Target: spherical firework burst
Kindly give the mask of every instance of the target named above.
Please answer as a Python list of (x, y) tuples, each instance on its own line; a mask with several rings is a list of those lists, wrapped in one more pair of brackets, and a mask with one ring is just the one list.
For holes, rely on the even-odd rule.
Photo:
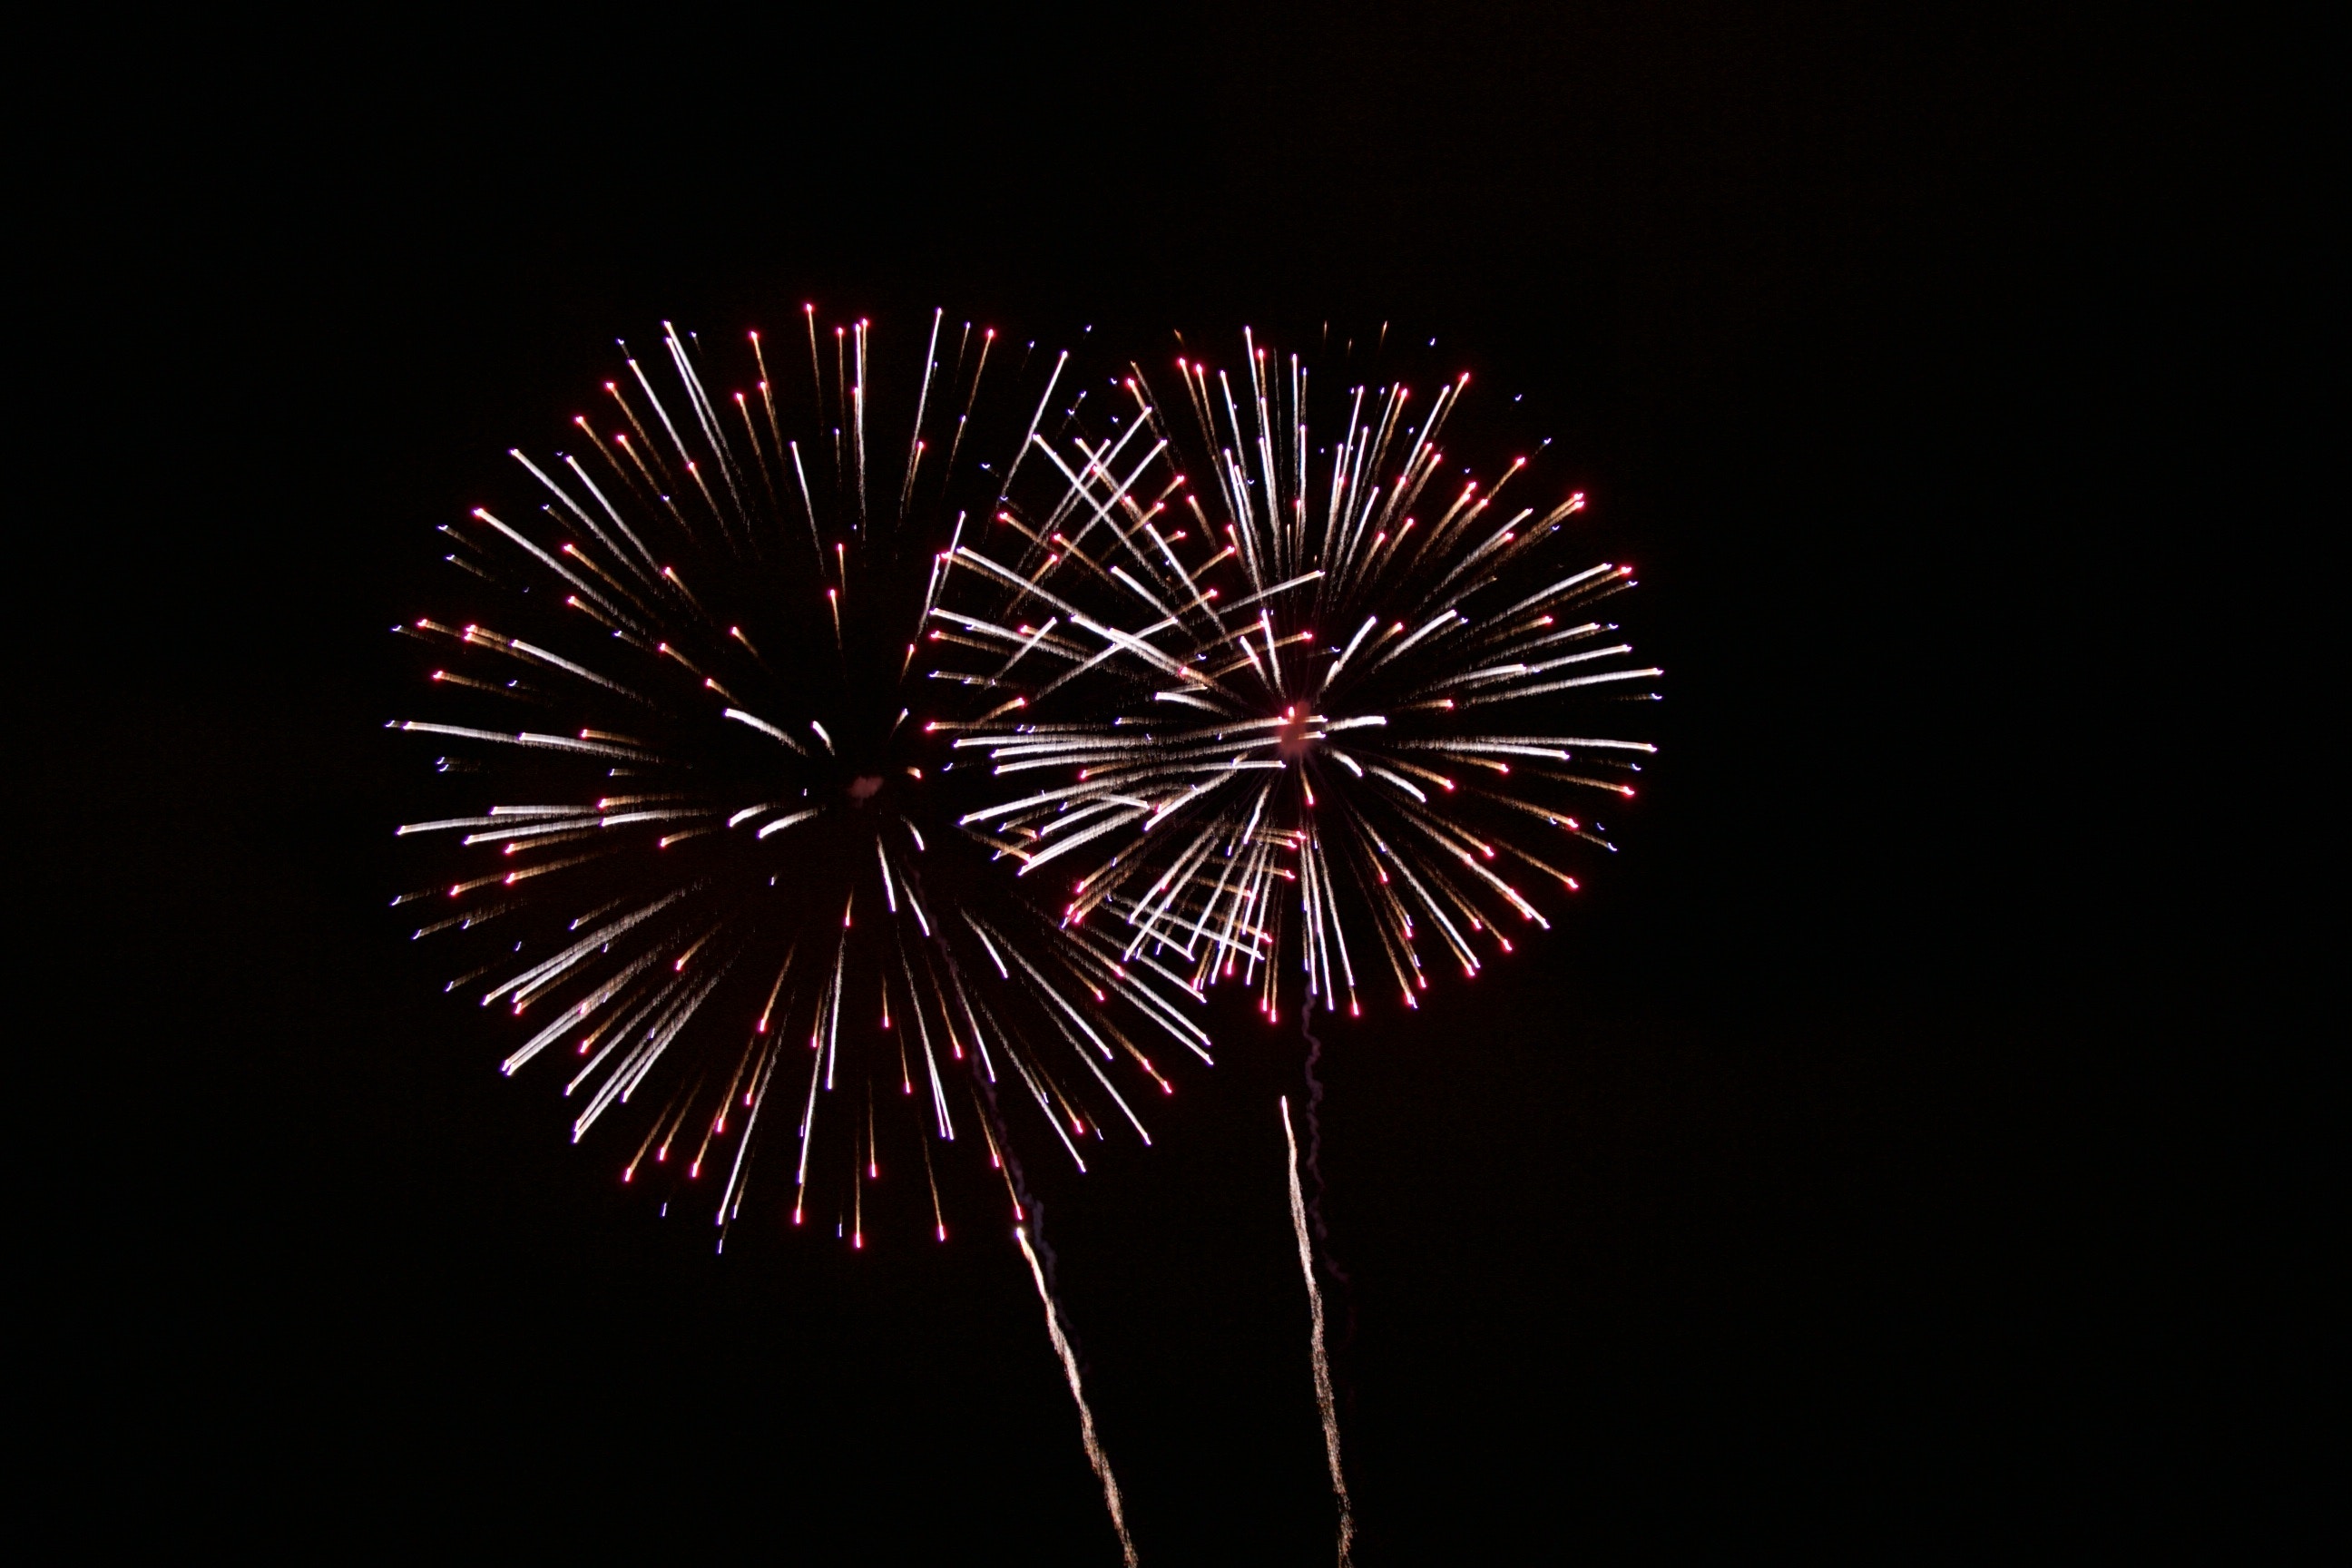
[(436, 748), (445, 808), (398, 830), (446, 850), (447, 875), (412, 900), (431, 910), (416, 939), (471, 944), (452, 984), (517, 1021), (504, 1071), (551, 1068), (574, 1106), (573, 1141), (614, 1133), (623, 1179), (679, 1197), (704, 1189), (722, 1231), (744, 1211), (757, 1151), (794, 1225), (814, 1218), (862, 1247), (878, 1194), (903, 1193), (895, 1212), (947, 1238), (938, 1151), (959, 1142), (1003, 1170), (1000, 1083), (1032, 1103), (1083, 1170), (1086, 1144), (1123, 1125), (1145, 1138), (1137, 1091), (1170, 1090), (1153, 1039), (1208, 1053), (1175, 988), (1122, 960), (1117, 943), (1037, 912), (957, 820), (971, 807), (940, 739), (1018, 706), (985, 677), (938, 679), (919, 637), (965, 516), (1024, 506), (1025, 487), (1059, 485), (1045, 463), (1022, 459), (1065, 377), (1067, 357), (1031, 353), (934, 315), (920, 372), (887, 389), (870, 378), (868, 322), (823, 329), (811, 307), (799, 374), (751, 333), (727, 384), (711, 372), (694, 337), (665, 328), (653, 365), (630, 354), (558, 452), (515, 456), (518, 497), (449, 528), (461, 605), (394, 629), (430, 647), (431, 715), (392, 726)]
[[(1443, 435), (1468, 393), (1467, 374), (1441, 385), (1423, 411), (1402, 381), (1317, 396), (1300, 357), (1279, 358), (1244, 335), (1244, 364), (1233, 374), (1180, 358), (1172, 410), (1137, 366), (1115, 381), (1101, 416), (1031, 439), (1064, 482), (1044, 513), (1008, 500), (982, 542), (963, 545), (936, 618), (1021, 651), (1038, 722), (1000, 722), (957, 737), (984, 753), (1007, 788), (966, 818), (1022, 859), (1024, 877), (1059, 862), (1066, 924), (1077, 931), (1100, 910), (1123, 926), (1120, 955), (1201, 988), (1227, 979), (1253, 986), (1267, 1016), (1278, 1016), (1285, 973), (1328, 1009), (1359, 1011), (1360, 988), (1388, 982), (1409, 1007), (1427, 987), (1425, 955), (1441, 953), (1475, 976), (1485, 942), (1509, 952), (1508, 923), (1549, 924), (1528, 883), (1574, 891), (1577, 858), (1612, 847), (1592, 812), (1631, 798), (1648, 742), (1612, 732), (1623, 700), (1654, 701), (1658, 668), (1639, 664), (1604, 605), (1633, 584), (1626, 564), (1563, 561), (1562, 531), (1585, 505), (1580, 492), (1515, 504), (1534, 481), (1522, 457), (1487, 481), (1448, 463)], [(1055, 701), (1078, 718), (1042, 721)]]

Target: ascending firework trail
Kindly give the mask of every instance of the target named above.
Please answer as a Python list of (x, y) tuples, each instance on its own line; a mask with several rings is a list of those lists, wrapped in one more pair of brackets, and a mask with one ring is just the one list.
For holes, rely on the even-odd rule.
[(1315, 1390), (1324, 1434), (1328, 1462), (1338, 1510), (1338, 1562), (1345, 1568), (1350, 1563), (1355, 1530), (1351, 1503), (1344, 1478), (1336, 1405), (1327, 1352), (1324, 1304), (1316, 1276), (1305, 1201), (1299, 1176), (1297, 1152), (1286, 1096), (1279, 1100), (1286, 1139), (1289, 1198), (1302, 1274), (1310, 1305), (1310, 1352)]
[(1125, 1563), (1133, 1568), (1139, 1558), (1126, 1525), (1120, 1491), (1097, 1438), (1091, 1409), (1086, 1399), (1076, 1357), (1063, 1327), (1059, 1304), (1052, 1292), (1025, 1226), (1016, 1226), (1015, 1234), (1044, 1306), (1048, 1333), (1059, 1358), (1080, 1417), (1082, 1443), (1103, 1489), (1108, 1510), (1119, 1540)]

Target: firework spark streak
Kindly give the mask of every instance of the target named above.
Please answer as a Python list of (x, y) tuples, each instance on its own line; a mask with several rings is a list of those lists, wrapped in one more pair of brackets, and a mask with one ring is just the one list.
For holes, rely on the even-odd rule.
[(1279, 1100), (1286, 1139), (1289, 1203), (1303, 1277), (1310, 1305), (1310, 1346), (1315, 1388), (1339, 1518), (1337, 1556), (1340, 1568), (1349, 1568), (1355, 1529), (1351, 1504), (1342, 1468), (1337, 1411), (1326, 1347), (1325, 1315), (1322, 1297), (1315, 1274), (1305, 1201), (1298, 1171), (1298, 1153), (1286, 1096)]
[[(512, 494), (446, 529), (462, 613), (416, 618), (393, 629), (426, 648), (434, 713), (390, 725), (437, 752), (439, 806), (397, 830), (444, 852), (440, 879), (394, 902), (431, 901), (415, 940), (468, 944), (450, 984), (509, 1013), (520, 1032), (501, 1070), (555, 1065), (577, 1142), (638, 1116), (614, 1154), (622, 1181), (678, 1201), (702, 1192), (721, 1247), (755, 1188), (796, 1226), (826, 1217), (855, 1249), (880, 1226), (948, 1240), (956, 1168), (997, 1191), (1008, 1129), (989, 1089), (1004, 1079), (1082, 1172), (1095, 1144), (1129, 1132), (1148, 1144), (1140, 1096), (1174, 1088), (1157, 1058), (1170, 1043), (1208, 1058), (1188, 986), (1030, 903), (997, 837), (958, 824), (991, 784), (941, 742), (1023, 706), (1000, 674), (942, 669), (940, 658), (986, 639), (922, 637), (971, 513), (1053, 504), (1059, 478), (1021, 457), (1052, 414), (1062, 364), (1009, 369), (992, 331), (930, 320), (923, 363), (896, 388), (877, 384), (876, 332), (866, 320), (836, 326), (829, 356), (811, 306), (807, 379), (768, 365), (757, 332), (719, 371), (695, 336), (664, 324), (655, 353), (630, 351), (553, 454), (516, 451)], [(930, 1152), (959, 1144), (976, 1158), (953, 1165)]]
[(1107, 1509), (1121, 1546), (1124, 1563), (1131, 1568), (1139, 1561), (1125, 1523), (1121, 1493), (1097, 1437), (1092, 1412), (1086, 1399), (1076, 1357), (1060, 1321), (1060, 1311), (1024, 1226), (1016, 1226), (1014, 1234), (1026, 1260), (1044, 1308), (1048, 1333), (1061, 1363), (1080, 1418), (1082, 1441), (1090, 1462), (1102, 1485)]

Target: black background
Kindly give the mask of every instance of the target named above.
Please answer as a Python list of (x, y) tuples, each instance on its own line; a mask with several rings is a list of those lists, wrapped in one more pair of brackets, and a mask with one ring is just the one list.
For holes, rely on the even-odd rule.
[[(2177, 1306), (2128, 1282), (2168, 1244), (2141, 1168), (2168, 1058), (2098, 858), (2114, 826), (2074, 754), (2113, 673), (2072, 595), (2121, 530), (2097, 328), (2148, 288), (2089, 237), (2143, 223), (2124, 121), (2146, 97), (2111, 37), (1972, 8), (1685, 5), (1193, 9), (1136, 16), (663, 28), (573, 16), (527, 36), (421, 20), (66, 48), (87, 94), (35, 139), (55, 177), (33, 237), (68, 259), (59, 468), (21, 559), (41, 609), (25, 666), (58, 837), (34, 893), (68, 936), (50, 980), (83, 1004), (58, 1043), (98, 1062), (31, 1110), (67, 1131), (58, 1226), (85, 1250), (47, 1291), (89, 1351), (56, 1431), (68, 1466), (121, 1487), (101, 1523), (326, 1554), (373, 1544), (608, 1558), (747, 1549), (785, 1561), (1108, 1561), (1114, 1551), (1018, 1255), (970, 1225), (952, 1247), (755, 1243), (720, 1260), (566, 1148), (547, 1097), (489, 1071), (499, 1049), (383, 919), (404, 786), (378, 728), (402, 694), (384, 626), (431, 607), (433, 534), (607, 373), (615, 333), (791, 328), (802, 300), (874, 316), (910, 361), (930, 305), (1050, 339), (1083, 325), (1162, 353), (1168, 328), (1434, 335), (1559, 438), (1609, 539), (1643, 569), (1628, 623), (1669, 674), (1660, 760), (1619, 855), (1556, 932), (1413, 1020), (1330, 1030), (1326, 1173), (1346, 1294), (1345, 1433), (1367, 1563), (1757, 1555), (1786, 1546), (1898, 1560), (2113, 1536), (2178, 1506), (2168, 1408), (2137, 1374), (2178, 1352)], [(1297, 1039), (1236, 1012), (1225, 1061), (1188, 1081), (1158, 1149), (1081, 1182), (1040, 1176), (1098, 1416), (1148, 1562), (1323, 1561), (1330, 1530), (1271, 1099), (1297, 1089)]]

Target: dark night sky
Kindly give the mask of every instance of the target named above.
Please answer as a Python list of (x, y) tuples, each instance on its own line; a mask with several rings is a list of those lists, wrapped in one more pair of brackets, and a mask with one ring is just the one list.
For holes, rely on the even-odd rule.
[[(2139, 220), (2105, 125), (2132, 98), (2088, 34), (1969, 8), (1526, 5), (1179, 12), (1116, 27), (683, 31), (583, 47), (579, 19), (530, 37), (384, 26), (305, 37), (196, 36), (96, 76), (122, 111), (57, 129), (60, 157), (103, 169), (57, 207), (65, 251), (105, 258), (74, 391), (100, 407), (101, 550), (33, 558), (87, 610), (41, 657), (100, 690), (47, 731), (77, 848), (42, 875), (87, 942), (72, 958), (118, 1111), (80, 1153), (123, 1161), (86, 1309), (120, 1374), (66, 1426), (72, 1462), (138, 1480), (132, 1518), (310, 1554), (351, 1540), (611, 1555), (746, 1544), (795, 1561), (1115, 1561), (1018, 1255), (969, 1228), (952, 1249), (754, 1244), (724, 1259), (616, 1196), (604, 1164), (572, 1153), (541, 1087), (498, 1079), (493, 1043), (383, 920), (403, 795), (377, 731), (402, 689), (383, 626), (430, 605), (432, 534), (604, 374), (614, 333), (787, 324), (803, 298), (912, 327), (930, 305), (1048, 334), (1084, 321), (1157, 353), (1166, 330), (1404, 322), (1539, 406), (1644, 582), (1629, 622), (1670, 674), (1654, 786), (1607, 873), (1553, 935), (1412, 1026), (1333, 1030), (1327, 1162), (1337, 1246), (1355, 1281), (1340, 1364), (1365, 1563), (1748, 1557), (1783, 1546), (1907, 1561), (2110, 1531), (2127, 1483), (2162, 1485), (2164, 1465), (2131, 1442), (2133, 1364), (2175, 1343), (2172, 1310), (2118, 1286), (2148, 1250), (2150, 1202), (2130, 1174), (2157, 1120), (2138, 1000), (2102, 915), (2088, 804), (2056, 739), (2106, 678), (2063, 595), (2122, 525), (2101, 500), (2089, 231)], [(1158, 1150), (1082, 1182), (1040, 1173), (1093, 1394), (1147, 1562), (1327, 1561), (1329, 1525), (1270, 1099), (1295, 1082), (1297, 1039), (1236, 1016), (1226, 1061), (1189, 1083)], [(95, 1116), (88, 1085), (42, 1114)]]

